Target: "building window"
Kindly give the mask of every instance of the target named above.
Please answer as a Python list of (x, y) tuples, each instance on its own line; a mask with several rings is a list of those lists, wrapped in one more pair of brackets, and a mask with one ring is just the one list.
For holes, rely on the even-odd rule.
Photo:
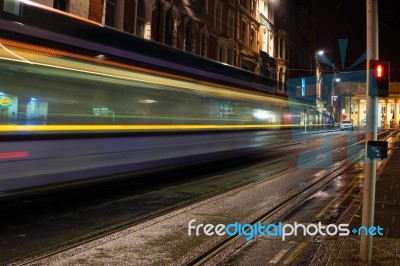
[(193, 29), (191, 21), (189, 21), (186, 26), (185, 29), (185, 50), (189, 52), (192, 52), (193, 46)]
[(200, 55), (206, 57), (207, 57), (207, 38), (205, 33), (204, 31), (201, 35), (201, 39), (200, 42), (201, 40), (200, 49)]
[(231, 48), (227, 48), (227, 63), (231, 65), (234, 65), (233, 58), (233, 49)]
[(218, 61), (223, 62), (224, 62), (224, 58), (223, 53), (224, 55), (224, 49), (223, 45), (219, 45), (218, 48)]
[[(301, 96), (305, 96), (306, 94), (306, 82), (305, 78), (301, 78)], [(280, 82), (283, 82), (283, 70), (284, 69), (280, 68)]]
[(270, 32), (269, 43), (269, 52), (270, 56), (274, 56), (274, 52), (273, 54), (274, 48), (274, 34), (273, 36), (272, 32)]
[(171, 9), (167, 11), (165, 19), (165, 44), (171, 45), (172, 47), (173, 35), (174, 25), (172, 13)]
[(67, 0), (54, 0), (53, 4), (53, 8), (63, 11), (66, 11), (67, 4)]
[(138, 0), (137, 8), (136, 25), (136, 35), (143, 37), (144, 37), (144, 31), (145, 13), (145, 5), (143, 0)]
[(255, 47), (255, 38), (256, 40), (255, 36), (255, 32), (254, 29), (251, 29), (250, 40), (250, 47), (254, 49)]
[(270, 52), (268, 50), (268, 43), (269, 39), (268, 30), (264, 29), (263, 31), (262, 44), (262, 51), (265, 51), (266, 53)]
[(247, 23), (243, 21), (242, 20), (241, 35), (241, 41), (244, 43), (246, 43)]
[(105, 21), (105, 25), (113, 27), (117, 26), (116, 25), (116, 20), (117, 4), (117, 0), (106, 0), (106, 10)]
[(217, 31), (222, 32), (222, 4), (218, 2), (216, 2), (215, 15), (215, 21), (214, 26)]
[(254, 14), (255, 9), (255, 2), (256, 1), (252, 0), (250, 2), (250, 12), (253, 16), (255, 13)]
[(234, 17), (233, 13), (229, 12), (228, 23), (228, 37), (230, 38), (234, 38)]

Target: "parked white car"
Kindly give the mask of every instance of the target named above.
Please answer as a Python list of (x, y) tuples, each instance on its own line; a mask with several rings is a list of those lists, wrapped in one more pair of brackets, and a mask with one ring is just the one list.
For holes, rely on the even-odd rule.
[(344, 120), (340, 125), (340, 130), (343, 130), (348, 129), (353, 130), (354, 128), (353, 122), (350, 120)]

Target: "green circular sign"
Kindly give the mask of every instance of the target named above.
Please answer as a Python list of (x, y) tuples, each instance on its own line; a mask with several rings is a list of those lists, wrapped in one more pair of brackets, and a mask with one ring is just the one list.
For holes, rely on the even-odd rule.
[(12, 102), (11, 98), (7, 97), (1, 97), (0, 100), (0, 105), (3, 106), (9, 106), (13, 103)]

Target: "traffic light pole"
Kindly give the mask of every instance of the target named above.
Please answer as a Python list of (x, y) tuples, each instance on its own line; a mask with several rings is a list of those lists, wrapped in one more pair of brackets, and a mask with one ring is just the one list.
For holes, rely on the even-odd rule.
[[(367, 51), (371, 51), (371, 57), (367, 59), (366, 88), (367, 88), (366, 99), (367, 106), (366, 107), (367, 114), (366, 112), (365, 152), (364, 175), (363, 201), (362, 208), (362, 225), (368, 228), (372, 226), (374, 221), (375, 198), (376, 176), (376, 166), (377, 164), (375, 160), (367, 157), (367, 141), (377, 141), (378, 102), (378, 96), (371, 96), (370, 92), (372, 87), (370, 76), (371, 74), (369, 60), (379, 59), (378, 46), (379, 37), (378, 32), (378, 0), (366, 0), (367, 46)], [(361, 235), (360, 250), (360, 259), (364, 262), (370, 263), (372, 255), (372, 235)]]

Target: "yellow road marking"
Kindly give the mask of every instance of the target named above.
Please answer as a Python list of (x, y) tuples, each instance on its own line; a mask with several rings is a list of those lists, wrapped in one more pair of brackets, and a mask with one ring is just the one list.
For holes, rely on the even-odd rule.
[(288, 265), (293, 263), (293, 262), (296, 258), (306, 246), (307, 244), (307, 242), (302, 242), (291, 254), (284, 262), (284, 265)]
[(279, 262), (282, 258), (289, 250), (289, 249), (293, 247), (296, 242), (295, 241), (291, 241), (289, 245), (288, 245), (280, 251), (274, 256), (275, 257), (268, 262), (271, 264), (275, 264)]

